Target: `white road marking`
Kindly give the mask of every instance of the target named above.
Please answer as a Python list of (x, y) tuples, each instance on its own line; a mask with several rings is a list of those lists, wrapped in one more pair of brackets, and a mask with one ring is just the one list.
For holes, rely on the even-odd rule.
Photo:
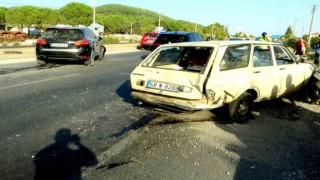
[(0, 87), (0, 90), (3, 90), (13, 88), (24, 86), (29, 85), (35, 84), (43, 82), (45, 82), (58, 79), (66, 78), (76, 76), (81, 74), (78, 73), (74, 73), (76, 74), (72, 74), (63, 76), (56, 77), (45, 79), (40, 80), (36, 81), (27, 82), (13, 85), (9, 86)]

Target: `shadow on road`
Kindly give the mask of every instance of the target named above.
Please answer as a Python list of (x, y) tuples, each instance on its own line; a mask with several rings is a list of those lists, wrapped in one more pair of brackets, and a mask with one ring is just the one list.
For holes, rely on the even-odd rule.
[(82, 173), (81, 168), (96, 165), (98, 162), (96, 157), (88, 148), (81, 144), (79, 135), (74, 134), (72, 135), (70, 129), (63, 128), (58, 131), (55, 136), (55, 142), (46, 147), (36, 154), (34, 161), (35, 171), (34, 180), (41, 180), (45, 179), (49, 180), (58, 179), (73, 179), (80, 180)]
[(320, 156), (319, 137), (320, 131), (316, 130), (314, 126), (315, 120), (320, 119), (320, 115), (303, 107), (300, 107), (294, 103), (280, 99), (276, 99), (255, 104), (254, 110), (258, 113), (256, 116), (256, 122), (250, 122), (244, 125), (237, 125), (237, 128), (220, 124), (217, 124), (218, 127), (227, 132), (235, 135), (242, 145), (230, 144), (225, 148), (229, 151), (239, 155), (240, 159), (235, 174), (234, 179), (319, 179), (320, 169), (319, 170), (320, 162), (319, 160)]
[(137, 101), (131, 96), (130, 81), (128, 80), (126, 81), (117, 88), (116, 92), (119, 96), (120, 97), (124, 100), (122, 101), (132, 104), (134, 106), (138, 105), (137, 104)]

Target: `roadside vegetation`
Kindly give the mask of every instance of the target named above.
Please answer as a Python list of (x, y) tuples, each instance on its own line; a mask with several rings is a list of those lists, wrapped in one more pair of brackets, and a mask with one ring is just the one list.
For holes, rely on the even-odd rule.
[[(39, 30), (43, 30), (51, 26), (58, 24), (63, 24), (76, 26), (80, 24), (88, 27), (92, 23), (93, 15), (92, 7), (82, 3), (72, 2), (59, 9), (44, 8), (31, 6), (24, 6), (8, 8), (0, 7), (0, 29), (9, 29), (13, 27), (26, 28), (35, 28)], [(131, 34), (141, 35), (148, 31), (153, 31), (156, 26), (158, 26), (159, 14), (155, 12), (139, 8), (115, 4), (109, 4), (97, 7), (96, 8), (96, 22), (104, 26), (106, 35), (111, 34)], [(197, 23), (197, 31), (204, 37), (214, 35), (215, 39), (220, 40), (228, 39), (229, 35), (227, 27), (216, 22), (214, 22), (206, 27)], [(163, 26), (166, 31), (194, 31), (196, 25), (195, 23), (186, 21), (173, 19), (164, 15), (161, 15), (161, 26)]]

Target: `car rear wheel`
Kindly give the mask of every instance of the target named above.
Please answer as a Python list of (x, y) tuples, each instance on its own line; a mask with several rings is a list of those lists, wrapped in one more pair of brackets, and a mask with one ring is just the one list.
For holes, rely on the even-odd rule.
[(94, 64), (95, 57), (94, 56), (94, 51), (93, 48), (90, 54), (89, 59), (84, 62), (85, 64), (85, 65), (89, 66), (93, 66)]
[(229, 115), (232, 120), (239, 123), (246, 123), (251, 113), (253, 101), (252, 96), (250, 93), (244, 92), (246, 93), (241, 94), (238, 98), (231, 103), (229, 105)]

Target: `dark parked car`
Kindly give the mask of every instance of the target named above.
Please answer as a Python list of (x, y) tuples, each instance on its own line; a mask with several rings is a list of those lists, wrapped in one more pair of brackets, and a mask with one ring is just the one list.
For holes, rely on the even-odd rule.
[(84, 27), (51, 27), (44, 32), (41, 37), (37, 39), (36, 50), (36, 55), (38, 64), (45, 64), (50, 61), (68, 60), (73, 61), (79, 61), (83, 62), (87, 65), (93, 65), (95, 59), (103, 59), (106, 50), (105, 46), (101, 43), (102, 37), (97, 37), (91, 29)]
[(161, 32), (160, 34), (154, 43), (152, 44), (151, 49), (152, 51), (162, 44), (172, 43), (185, 42), (202, 41), (204, 40), (202, 38), (198, 33), (194, 32), (185, 32), (177, 31), (173, 31), (171, 32)]

